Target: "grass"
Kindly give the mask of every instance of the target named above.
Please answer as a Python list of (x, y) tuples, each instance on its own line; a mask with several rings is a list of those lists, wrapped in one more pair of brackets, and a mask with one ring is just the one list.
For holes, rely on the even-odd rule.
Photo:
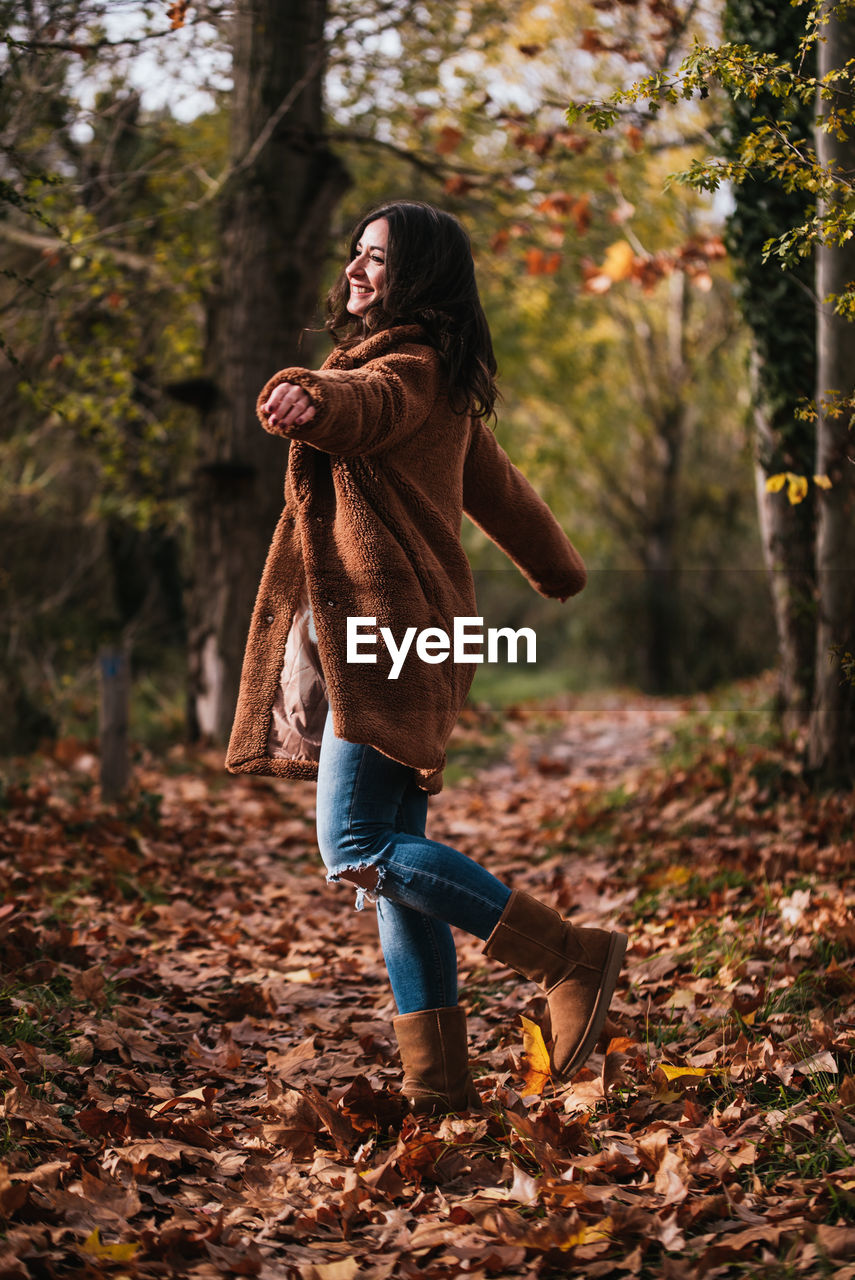
[(807, 1019), (823, 1009), (833, 1006), (836, 1002), (836, 997), (828, 993), (823, 974), (814, 970), (805, 970), (795, 976), (793, 980), (779, 986), (769, 986), (764, 1004), (758, 1010), (758, 1021), (767, 1022), (773, 1017), (784, 1014), (803, 1019)]
[(57, 1017), (63, 1010), (77, 1003), (70, 996), (70, 985), (67, 980), (60, 977), (56, 981), (58, 986), (65, 985), (65, 992), (56, 989), (53, 984), (18, 988), (10, 986), (0, 993), (0, 1044), (11, 1047), (20, 1041), (49, 1052), (64, 1053), (68, 1050), (68, 1036), (56, 1022)]
[(745, 1189), (751, 1191), (756, 1177), (768, 1191), (774, 1192), (787, 1179), (811, 1181), (825, 1178), (831, 1173), (851, 1166), (852, 1159), (833, 1119), (829, 1116), (824, 1130), (812, 1132), (796, 1123), (798, 1116), (794, 1116), (792, 1121), (784, 1120), (780, 1127), (770, 1132), (767, 1140), (760, 1143), (757, 1149), (758, 1157), (745, 1173), (750, 1175)]
[(513, 664), (483, 664), (477, 667), (469, 699), (484, 702), (493, 707), (504, 708), (515, 703), (541, 701), (568, 693), (580, 693), (588, 691), (591, 687), (586, 672), (581, 672), (576, 666), (564, 665), (552, 668), (541, 665)]
[(674, 726), (671, 745), (662, 753), (661, 763), (670, 770), (695, 767), (704, 747), (726, 744), (731, 745), (740, 754), (760, 747), (771, 751), (790, 745), (779, 725), (775, 708), (775, 697), (771, 673), (755, 679), (721, 686), (694, 700), (694, 709), (686, 713)]
[[(12, 1049), (23, 1044), (31, 1046), (45, 1056), (45, 1061), (62, 1060), (64, 1065), (75, 1057), (69, 1032), (72, 1010), (81, 1004), (72, 994), (70, 981), (62, 974), (55, 974), (49, 982), (19, 986), (14, 984), (14, 975), (10, 975), (0, 993), (0, 1045)], [(54, 1085), (56, 1073), (43, 1065), (38, 1079), (26, 1081), (26, 1089), (33, 1097), (51, 1101), (56, 1095)], [(27, 1147), (26, 1137), (18, 1138), (11, 1124), (6, 1119), (0, 1126), (0, 1158)], [(67, 1122), (75, 1114), (77, 1107), (67, 1102), (61, 1102), (57, 1109), (59, 1118)], [(6, 1078), (11, 1086), (13, 1082), (0, 1066), (0, 1079)], [(67, 1099), (67, 1087), (59, 1092), (60, 1099)]]
[(444, 786), (452, 786), (488, 767), (502, 761), (505, 757), (509, 742), (508, 735), (497, 734), (484, 742), (455, 743), (455, 748), (449, 756), (444, 773)]

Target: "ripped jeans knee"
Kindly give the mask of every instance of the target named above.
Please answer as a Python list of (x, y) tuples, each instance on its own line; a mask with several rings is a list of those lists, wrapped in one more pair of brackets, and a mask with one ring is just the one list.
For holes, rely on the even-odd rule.
[(344, 881), (355, 886), (357, 908), (363, 908), (366, 898), (379, 904), (377, 915), (381, 942), (399, 1012), (453, 1005), (457, 992), (456, 960), (451, 925), (485, 940), (495, 927), (510, 896), (510, 890), (474, 861), (453, 848), (426, 838), (428, 795), (418, 787), (414, 770), (368, 746), (336, 738), (330, 713), (324, 733), (319, 764), (317, 800), (317, 837), (329, 881)]
[(355, 840), (348, 833), (340, 832), (335, 835), (325, 830), (319, 818), (318, 837), (321, 854), (327, 870), (327, 883), (345, 881), (357, 888), (356, 909), (363, 910), (366, 901), (375, 902), (382, 894), (386, 869), (384, 859), (394, 833), (394, 828), (379, 828), (375, 841)]
[(478, 864), (455, 849), (425, 837), (428, 797), (418, 786), (413, 770), (369, 746), (336, 739), (329, 718), (324, 734), (319, 765), (317, 804), (318, 842), (329, 882), (344, 881), (355, 886), (357, 910), (381, 898), (486, 938), (498, 922), (511, 891)]
[(424, 838), (427, 815), (427, 796), (417, 785), (412, 769), (384, 755), (368, 745), (346, 742), (335, 737), (330, 716), (325, 727), (319, 766), (317, 805), (317, 836), (329, 883), (345, 880), (357, 889), (356, 909), (362, 909), (366, 899), (375, 902), (382, 893), (389, 860), (402, 833)]

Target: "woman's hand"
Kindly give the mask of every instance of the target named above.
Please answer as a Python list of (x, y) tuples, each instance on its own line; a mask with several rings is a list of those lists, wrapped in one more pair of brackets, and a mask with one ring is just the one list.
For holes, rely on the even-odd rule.
[(316, 410), (311, 398), (303, 388), (295, 384), (284, 382), (276, 386), (265, 403), (261, 406), (271, 425), (283, 427), (305, 424), (314, 417)]

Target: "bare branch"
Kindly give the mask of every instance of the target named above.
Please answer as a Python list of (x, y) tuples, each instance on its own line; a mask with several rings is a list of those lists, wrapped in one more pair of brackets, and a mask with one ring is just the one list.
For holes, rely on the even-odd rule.
[[(16, 244), (37, 250), (44, 255), (63, 252), (68, 253), (80, 253), (86, 242), (97, 237), (88, 237), (83, 241), (72, 243), (61, 238), (35, 234), (13, 225), (6, 221), (0, 221), (0, 236)], [(142, 255), (118, 248), (110, 247), (109, 252), (116, 262), (133, 271), (144, 272), (168, 285), (172, 283), (157, 263)]]
[[(150, 30), (136, 36), (127, 36), (116, 39), (105, 37), (86, 42), (79, 40), (46, 40), (22, 38), (6, 33), (3, 39), (7, 46), (19, 50), (50, 53), (56, 52), (71, 53), (88, 58), (93, 57), (103, 50), (139, 47), (152, 40), (172, 36), (176, 34), (170, 26), (161, 30)], [(210, 10), (204, 14), (185, 22), (185, 28), (211, 23), (214, 19), (222, 16), (225, 11)]]

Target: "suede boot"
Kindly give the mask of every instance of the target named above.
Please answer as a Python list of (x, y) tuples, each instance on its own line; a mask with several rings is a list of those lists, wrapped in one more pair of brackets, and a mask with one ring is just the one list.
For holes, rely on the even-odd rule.
[(468, 1064), (468, 1045), (465, 1012), (458, 1006), (406, 1013), (393, 1018), (393, 1025), (398, 1042), (404, 1071), (404, 1079), (401, 1091), (415, 1116), (438, 1115), (480, 1108), (480, 1099), (474, 1087)]
[(581, 1067), (594, 1048), (604, 1025), (627, 945), (627, 935), (593, 928), (580, 928), (563, 919), (558, 912), (523, 891), (514, 890), (498, 924), (484, 946), (484, 953), (537, 983), (546, 994), (551, 1018), (553, 1043), (552, 1062), (555, 1075), (568, 1077)]

